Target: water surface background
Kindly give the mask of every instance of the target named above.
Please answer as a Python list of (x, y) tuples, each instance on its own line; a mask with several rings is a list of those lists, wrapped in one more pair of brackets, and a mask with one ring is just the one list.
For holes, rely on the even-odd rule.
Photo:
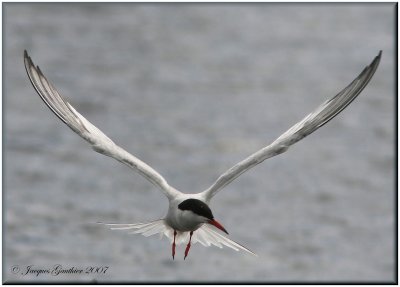
[[(4, 253), (3, 276), (8, 282), (18, 280), (164, 282), (190, 281), (194, 282), (243, 281), (281, 282), (346, 281), (385, 281), (394, 279), (394, 125), (395, 121), (394, 66), (394, 4), (53, 4), (7, 4), (3, 5), (3, 118), (4, 124), (3, 201)], [(215, 216), (230, 231), (230, 237), (255, 251), (260, 256), (254, 257), (228, 249), (206, 248), (198, 244), (193, 246), (187, 260), (183, 261), (184, 246), (178, 247), (176, 260), (172, 261), (169, 241), (110, 231), (93, 223), (98, 221), (119, 222), (139, 222), (161, 218), (167, 211), (167, 201), (155, 187), (120, 163), (91, 151), (86, 144), (51, 113), (31, 87), (23, 66), (23, 49), (26, 49), (45, 74), (79, 111), (120, 145), (155, 168), (177, 189), (190, 193), (204, 190), (224, 171), (253, 152), (265, 146), (318, 105), (345, 87), (383, 49), (383, 58), (375, 76), (359, 98), (334, 120), (278, 157), (273, 158), (244, 174), (214, 197), (211, 207)], [(46, 275), (21, 275), (28, 265), (48, 270), (57, 263), (65, 267), (110, 266), (105, 275), (88, 274)], [(20, 268), (20, 272), (12, 274), (12, 266)]]

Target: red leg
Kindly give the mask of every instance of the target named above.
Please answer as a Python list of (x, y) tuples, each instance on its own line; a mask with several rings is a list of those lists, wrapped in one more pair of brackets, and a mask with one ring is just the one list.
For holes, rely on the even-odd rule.
[(174, 232), (174, 238), (172, 246), (172, 256), (174, 260), (175, 252), (175, 248), (176, 246), (175, 241), (177, 233), (175, 229)]
[(185, 260), (189, 252), (189, 250), (191, 246), (191, 240), (193, 233), (193, 231), (190, 232), (190, 237), (189, 242), (186, 247), (185, 252), (184, 260)]

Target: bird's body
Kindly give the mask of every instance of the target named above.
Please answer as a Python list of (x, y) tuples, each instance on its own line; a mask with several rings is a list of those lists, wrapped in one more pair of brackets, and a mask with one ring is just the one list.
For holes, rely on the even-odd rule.
[(169, 185), (165, 179), (156, 171), (145, 163), (117, 145), (101, 131), (80, 114), (65, 100), (45, 77), (39, 68), (34, 65), (31, 59), (25, 50), (24, 55), (25, 67), (32, 85), (48, 107), (67, 125), (90, 144), (95, 151), (113, 158), (125, 164), (143, 176), (160, 189), (168, 199), (169, 205), (167, 214), (164, 218), (146, 223), (127, 224), (115, 223), (106, 223), (112, 230), (126, 230), (146, 236), (157, 234), (168, 236), (172, 243), (172, 256), (175, 257), (175, 246), (186, 241), (185, 258), (188, 254), (191, 244), (198, 242), (206, 246), (214, 245), (219, 247), (226, 246), (236, 250), (243, 250), (255, 255), (252, 251), (233, 241), (219, 231), (228, 234), (224, 227), (215, 219), (209, 206), (210, 201), (215, 194), (244, 172), (269, 158), (284, 152), (291, 146), (324, 125), (338, 114), (356, 98), (368, 83), (378, 66), (381, 58), (381, 51), (375, 58), (370, 65), (365, 68), (358, 77), (334, 97), (321, 105), (315, 110), (293, 126), (279, 137), (271, 144), (261, 149), (235, 165), (222, 174), (209, 188), (202, 192), (194, 194), (183, 193)]
[(182, 232), (187, 232), (196, 230), (202, 225), (206, 222), (202, 217), (192, 211), (193, 210), (179, 208), (179, 205), (188, 200), (195, 199), (203, 202), (201, 197), (195, 194), (182, 194), (169, 201), (169, 205), (168, 212), (165, 218), (166, 223), (175, 230)]

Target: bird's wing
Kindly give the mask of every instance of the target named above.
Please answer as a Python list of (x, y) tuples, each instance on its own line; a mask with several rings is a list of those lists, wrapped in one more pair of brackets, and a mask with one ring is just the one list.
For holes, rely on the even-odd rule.
[(254, 153), (242, 161), (232, 167), (224, 173), (206, 190), (202, 194), (207, 202), (220, 190), (247, 170), (259, 164), (267, 159), (282, 153), (286, 151), (290, 146), (299, 141), (319, 128), (328, 122), (338, 114), (355, 99), (368, 83), (372, 77), (380, 62), (382, 51), (377, 55), (374, 59), (371, 64), (364, 69), (357, 78), (356, 78), (345, 88), (334, 97), (321, 105), (315, 110), (293, 126), (279, 137), (271, 144)]
[(43, 101), (52, 111), (58, 117), (69, 127), (76, 133), (88, 142), (94, 150), (100, 153), (113, 158), (125, 164), (139, 173), (152, 183), (160, 188), (168, 198), (174, 197), (178, 193), (175, 189), (168, 185), (167, 181), (156, 171), (148, 165), (123, 149), (117, 145), (100, 130), (92, 124), (72, 107), (59, 93), (51, 83), (45, 78), (38, 65), (36, 68), (26, 51), (24, 51), (24, 62), (27, 73), (33, 86)]
[[(172, 244), (174, 237), (174, 230), (166, 224), (165, 219), (160, 219), (151, 222), (130, 224), (110, 223), (99, 223), (106, 225), (112, 230), (116, 230), (129, 231), (130, 234), (141, 234), (146, 237), (153, 235), (159, 235), (160, 239), (165, 235), (170, 241)], [(204, 224), (193, 233), (192, 240), (193, 244), (198, 242), (207, 247), (213, 245), (221, 248), (224, 246), (231, 248), (237, 251), (242, 250), (251, 254), (257, 256), (255, 253), (243, 246), (231, 240), (210, 225)], [(176, 245), (185, 244), (189, 243), (189, 232), (180, 232), (178, 230), (175, 240)]]

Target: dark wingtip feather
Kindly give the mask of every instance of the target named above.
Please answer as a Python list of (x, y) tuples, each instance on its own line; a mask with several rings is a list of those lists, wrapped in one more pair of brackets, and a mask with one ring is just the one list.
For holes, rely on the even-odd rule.
[(39, 74), (43, 76), (43, 73), (41, 71), (39, 66), (37, 64), (36, 68)]
[[(24, 59), (25, 67), (28, 73), (28, 68), (32, 66), (34, 66), (33, 62), (31, 58), (28, 54), (26, 50), (24, 50)], [(29, 73), (28, 74), (29, 76)]]
[(382, 55), (382, 51), (381, 49), (375, 59), (378, 60), (380, 60)]
[(375, 66), (376, 64), (376, 67), (379, 63), (381, 59), (382, 54), (382, 50), (380, 50), (378, 54), (374, 59), (370, 65), (371, 66)]

